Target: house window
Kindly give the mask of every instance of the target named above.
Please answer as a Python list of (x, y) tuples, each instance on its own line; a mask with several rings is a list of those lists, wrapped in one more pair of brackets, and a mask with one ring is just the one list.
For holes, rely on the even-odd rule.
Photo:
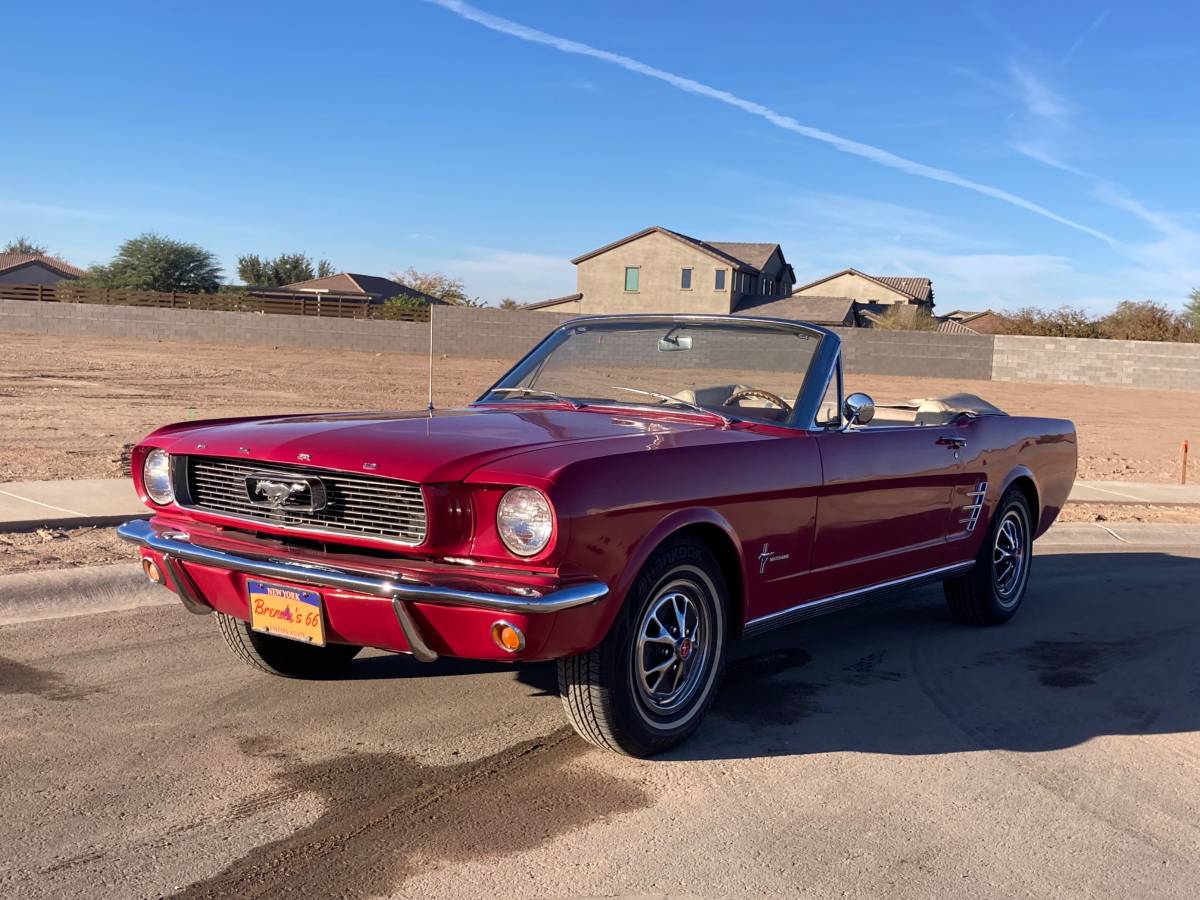
[(630, 292), (637, 292), (639, 288), (640, 267), (625, 267), (625, 291)]
[(715, 278), (714, 289), (717, 291), (721, 291), (725, 290), (726, 280), (726, 269), (715, 269)]
[(681, 269), (681, 289), (686, 290), (692, 290), (692, 277), (693, 269), (689, 267), (685, 267)]

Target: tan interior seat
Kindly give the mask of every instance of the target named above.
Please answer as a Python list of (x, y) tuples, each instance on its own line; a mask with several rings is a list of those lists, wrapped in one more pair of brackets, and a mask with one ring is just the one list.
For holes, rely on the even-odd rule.
[[(720, 406), (725, 405), (728, 399), (735, 394), (748, 389), (744, 384), (730, 384), (700, 388), (696, 390), (684, 389), (673, 395), (676, 399), (708, 407)], [(739, 401), (739, 405), (748, 408), (774, 408), (773, 404), (756, 397), (749, 397)]]

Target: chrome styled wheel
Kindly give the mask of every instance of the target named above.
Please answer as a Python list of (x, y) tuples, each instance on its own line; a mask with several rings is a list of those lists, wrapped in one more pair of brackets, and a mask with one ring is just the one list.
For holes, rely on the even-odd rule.
[(943, 581), (946, 599), (953, 617), (962, 622), (979, 625), (999, 625), (1011, 619), (1023, 602), (1031, 571), (1033, 526), (1036, 511), (1021, 489), (1013, 487), (1006, 491), (997, 504), (984, 539), (980, 543), (973, 566), (969, 571)]
[(567, 717), (580, 736), (597, 746), (635, 756), (649, 756), (676, 746), (697, 729), (713, 699), (725, 660), (727, 619), (730, 602), (724, 572), (708, 545), (681, 535), (662, 543), (646, 562), (605, 638), (594, 649), (559, 660), (559, 687)]
[[(647, 605), (637, 628), (637, 642), (632, 658), (635, 681), (641, 700), (653, 714), (669, 715), (688, 703), (704, 679), (711, 654), (712, 629), (707, 604), (698, 600), (696, 593), (706, 588), (687, 577), (668, 583)], [(701, 579), (704, 573), (695, 572)]]
[(1018, 508), (1011, 508), (1005, 513), (996, 530), (992, 553), (992, 566), (995, 589), (999, 602), (1005, 606), (1015, 603), (1018, 598), (1027, 567), (1028, 539), (1025, 520)]

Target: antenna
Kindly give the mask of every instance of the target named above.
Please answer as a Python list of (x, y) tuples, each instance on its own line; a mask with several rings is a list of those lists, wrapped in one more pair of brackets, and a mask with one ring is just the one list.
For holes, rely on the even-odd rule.
[(427, 412), (431, 417), (434, 410), (433, 389), (434, 336), (434, 306), (429, 303), (429, 343), (428, 366), (428, 401)]

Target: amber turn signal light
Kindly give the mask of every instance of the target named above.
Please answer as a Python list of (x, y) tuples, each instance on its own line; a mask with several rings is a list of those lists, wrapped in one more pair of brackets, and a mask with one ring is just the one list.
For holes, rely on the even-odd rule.
[(156, 584), (162, 584), (164, 580), (162, 572), (154, 561), (147, 557), (142, 559), (142, 567), (145, 574), (150, 581)]
[(491, 631), (493, 641), (502, 649), (511, 653), (517, 653), (525, 648), (525, 636), (520, 629), (508, 622), (500, 620), (492, 624)]

